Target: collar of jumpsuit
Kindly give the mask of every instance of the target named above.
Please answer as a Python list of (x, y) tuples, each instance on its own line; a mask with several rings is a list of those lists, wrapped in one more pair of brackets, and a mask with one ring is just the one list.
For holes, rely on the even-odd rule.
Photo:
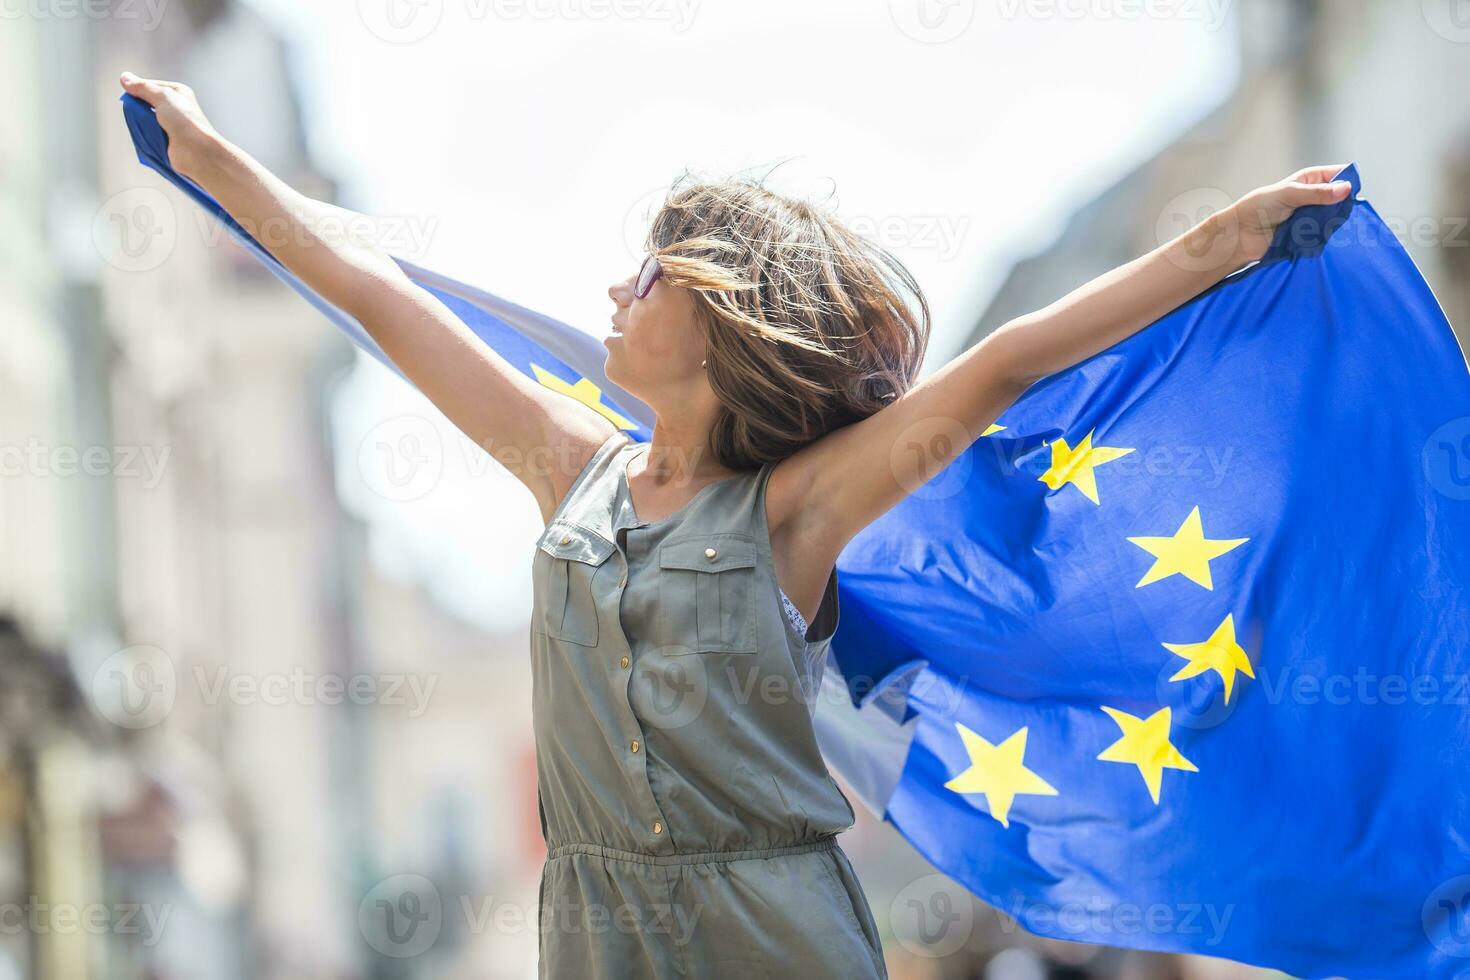
[(542, 968), (551, 975), (585, 975), (617, 945), (614, 962), (669, 956), (689, 967), (703, 963), (808, 963), (819, 972), (840, 963), (843, 976), (881, 976), (882, 956), (865, 900), (835, 837), (854, 823), (854, 810), (827, 771), (812, 725), (816, 694), (839, 616), (835, 570), (806, 636), (787, 618), (772, 564), (764, 496), (772, 465), (709, 485), (676, 512), (654, 523), (638, 520), (626, 485), (626, 463), (640, 446), (621, 431), (609, 437), (580, 473), (538, 541), (533, 561), (534, 599), (530, 640), (539, 806), (549, 856), (542, 877), (542, 912), (565, 899), (575, 904), (665, 906), (696, 916), (706, 905), (721, 908), (740, 921), (765, 921), (761, 935), (733, 933), (724, 914), (721, 929), (701, 931), (702, 952), (658, 946), (645, 930), (629, 936), (553, 928), (542, 933)]

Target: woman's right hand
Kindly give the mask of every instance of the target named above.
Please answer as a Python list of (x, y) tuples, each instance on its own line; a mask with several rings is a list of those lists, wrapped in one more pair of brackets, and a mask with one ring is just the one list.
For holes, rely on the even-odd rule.
[(205, 116), (191, 88), (184, 84), (170, 81), (141, 78), (125, 70), (120, 76), (120, 82), (125, 91), (151, 105), (155, 110), (157, 119), (168, 138), (169, 162), (177, 172), (197, 181), (198, 171), (208, 147), (220, 138)]

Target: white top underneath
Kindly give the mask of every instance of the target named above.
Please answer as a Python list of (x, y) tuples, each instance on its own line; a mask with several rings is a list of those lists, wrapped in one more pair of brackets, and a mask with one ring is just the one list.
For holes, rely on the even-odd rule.
[(788, 618), (797, 631), (799, 635), (805, 638), (809, 626), (800, 612), (783, 590), (778, 588)]

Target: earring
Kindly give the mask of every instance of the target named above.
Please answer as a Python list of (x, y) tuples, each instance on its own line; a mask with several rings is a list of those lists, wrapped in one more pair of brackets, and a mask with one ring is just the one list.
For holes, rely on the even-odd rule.
[(706, 367), (707, 365), (707, 359), (701, 361), (701, 367)]

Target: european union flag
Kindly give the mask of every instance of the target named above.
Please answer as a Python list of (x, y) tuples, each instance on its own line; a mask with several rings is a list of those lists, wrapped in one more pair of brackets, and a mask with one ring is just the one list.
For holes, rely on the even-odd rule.
[(1412, 261), (1368, 202), (1350, 197), (1339, 205), (1299, 209), (1282, 229), (1267, 258), (1088, 362), (1037, 384), (952, 466), (852, 541), (840, 561), (844, 607), (834, 650), (858, 700), (887, 696), (911, 739), (886, 800), (886, 816), (938, 867), (1037, 933), (1063, 939), (1219, 955), (1308, 975), (1470, 975), (1470, 376), (1449, 324)]
[[(1470, 375), (1445, 317), (1412, 262), (1368, 202), (1352, 197), (1335, 206), (1299, 209), (1265, 258), (1121, 344), (1034, 387), (957, 461), (853, 540), (838, 561), (841, 619), (816, 718), (828, 763), (870, 807), (894, 824), (933, 864), (1040, 935), (1130, 947), (1208, 953), (1311, 975), (1451, 976), (1470, 972)], [(488, 344), (527, 374), (588, 404), (640, 439), (649, 438), (649, 410), (605, 380), (603, 346), (580, 331), (399, 259), (409, 277), (436, 295)], [(168, 166), (165, 137), (145, 102), (122, 96), (138, 157), (218, 217), (241, 243), (375, 357), (393, 366), (356, 322), (299, 282), (201, 190)]]

